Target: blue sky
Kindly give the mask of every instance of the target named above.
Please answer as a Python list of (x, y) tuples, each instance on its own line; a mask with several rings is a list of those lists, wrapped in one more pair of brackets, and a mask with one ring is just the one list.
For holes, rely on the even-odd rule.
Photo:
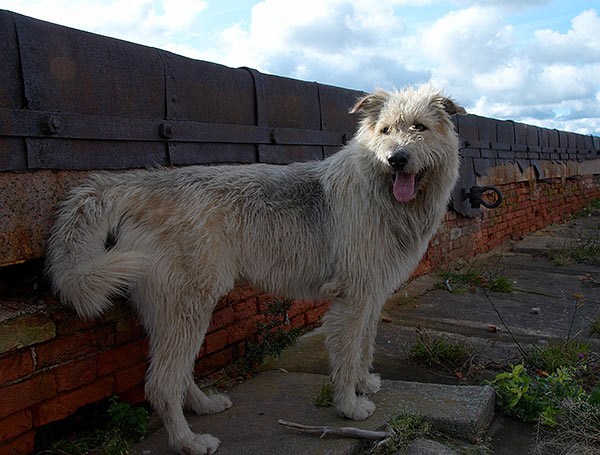
[(0, 7), (45, 20), (172, 51), (186, 56), (215, 62), (234, 67), (247, 66), (269, 73), (368, 91), (431, 82), (465, 106), (472, 113), (600, 136), (600, 1), (500, 0), (181, 0), (0, 0)]

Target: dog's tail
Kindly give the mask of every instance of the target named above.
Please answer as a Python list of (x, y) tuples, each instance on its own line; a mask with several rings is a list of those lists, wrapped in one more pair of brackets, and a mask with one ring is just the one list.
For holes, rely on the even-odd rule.
[(64, 303), (71, 305), (82, 318), (90, 319), (98, 316), (111, 305), (111, 297), (127, 295), (130, 287), (141, 274), (146, 262), (144, 254), (119, 248), (119, 232), (123, 218), (118, 219), (118, 214), (114, 214), (109, 200), (101, 195), (100, 191), (89, 182), (73, 190), (59, 208), (49, 241), (46, 262), (46, 271), (54, 290)]

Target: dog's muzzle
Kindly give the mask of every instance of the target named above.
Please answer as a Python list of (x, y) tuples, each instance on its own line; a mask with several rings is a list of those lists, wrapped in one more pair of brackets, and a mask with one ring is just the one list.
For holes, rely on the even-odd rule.
[(424, 170), (418, 173), (403, 172), (409, 161), (409, 155), (403, 150), (399, 150), (388, 156), (388, 163), (395, 172), (393, 187), (393, 192), (395, 199), (399, 202), (407, 202), (411, 200), (418, 190), (418, 186), (424, 175)]
[(408, 154), (404, 150), (400, 150), (393, 153), (388, 156), (388, 164), (396, 171), (402, 171), (407, 164), (409, 160)]

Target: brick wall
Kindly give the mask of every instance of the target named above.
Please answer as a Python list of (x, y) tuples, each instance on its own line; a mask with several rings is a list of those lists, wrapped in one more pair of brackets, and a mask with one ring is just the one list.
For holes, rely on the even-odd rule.
[[(27, 296), (13, 296), (0, 298), (4, 321), (0, 323), (0, 455), (28, 453), (32, 450), (36, 429), (68, 417), (84, 405), (98, 401), (117, 393), (122, 400), (132, 403), (144, 401), (143, 381), (147, 366), (148, 343), (137, 318), (125, 302), (117, 303), (101, 320), (83, 322), (74, 313), (46, 294), (33, 292), (20, 288)], [(252, 338), (256, 331), (256, 323), (265, 319), (263, 312), (273, 298), (250, 288), (238, 288), (220, 301), (215, 311), (204, 343), (198, 357), (195, 372), (197, 376), (204, 376), (222, 368), (243, 355), (246, 341)], [(309, 326), (317, 322), (329, 305), (324, 301), (294, 301), (288, 313), (291, 328)]]

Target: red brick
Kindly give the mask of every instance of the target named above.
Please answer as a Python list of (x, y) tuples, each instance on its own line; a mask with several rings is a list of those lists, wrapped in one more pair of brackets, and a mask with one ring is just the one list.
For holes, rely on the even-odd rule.
[(229, 325), (233, 323), (235, 319), (235, 314), (234, 309), (231, 305), (226, 307), (215, 311), (212, 316), (210, 324), (208, 328), (207, 333), (213, 332)]
[(0, 358), (0, 384), (2, 384), (25, 376), (33, 372), (33, 363), (30, 350), (23, 350), (25, 351), (16, 352)]
[(131, 404), (131, 405), (140, 403), (145, 401), (145, 396), (144, 385), (145, 384), (141, 383), (124, 392), (119, 394), (120, 401), (122, 401)]
[(36, 376), (32, 378), (16, 384), (0, 388), (0, 418), (14, 413), (18, 411), (29, 407), (44, 400), (56, 395), (56, 383), (53, 375), (49, 373)]
[(115, 344), (119, 345), (123, 343), (140, 339), (145, 337), (145, 331), (139, 320), (138, 316), (133, 316), (118, 320), (115, 325)]
[(115, 384), (114, 389), (115, 393), (121, 393), (126, 391), (143, 382), (145, 377), (146, 371), (147, 370), (145, 362), (141, 362), (131, 367), (126, 369), (119, 372), (115, 374)]
[(306, 324), (305, 320), (305, 316), (304, 314), (300, 314), (290, 319), (290, 326), (293, 328), (300, 328), (304, 326)]
[(28, 454), (32, 452), (34, 448), (35, 431), (31, 431), (24, 434), (13, 440), (5, 445), (0, 446), (0, 455), (19, 455)]
[(82, 386), (88, 384), (96, 379), (97, 366), (95, 358), (87, 358), (85, 359), (77, 360), (65, 365), (54, 369), (53, 371), (56, 381), (58, 392), (68, 391)]
[(210, 354), (217, 351), (222, 349), (228, 345), (228, 341), (229, 337), (228, 333), (226, 329), (222, 329), (218, 331), (211, 333), (206, 336), (205, 343), (205, 353)]
[(0, 420), (0, 442), (12, 439), (32, 428), (32, 413), (30, 409), (25, 409)]
[(59, 338), (39, 346), (35, 348), (38, 366), (47, 366), (59, 363), (101, 351), (113, 343), (114, 337), (113, 328), (110, 326), (104, 326), (92, 330), (88, 330), (68, 336)]
[(236, 302), (232, 305), (234, 312), (235, 320), (242, 320), (257, 314), (257, 299), (255, 298), (245, 300)]
[(111, 395), (113, 391), (114, 377), (104, 377), (86, 386), (69, 392), (63, 393), (34, 407), (34, 425), (39, 426), (63, 419), (71, 415), (81, 407), (90, 403), (96, 402)]
[(98, 355), (97, 358), (98, 371), (97, 373), (99, 377), (109, 374), (119, 369), (131, 366), (147, 358), (148, 354), (148, 343), (146, 338), (138, 341), (117, 347)]
[(314, 307), (314, 301), (308, 301), (294, 300), (288, 312), (288, 317), (292, 318), (307, 311), (309, 309)]
[(194, 371), (195, 377), (202, 377), (222, 368), (233, 360), (233, 347), (231, 346), (227, 348), (210, 355), (204, 357), (197, 362)]
[(75, 312), (66, 308), (55, 312), (53, 315), (56, 327), (56, 332), (57, 336), (62, 336), (69, 335), (82, 330), (92, 328), (98, 324), (98, 320), (86, 320), (79, 318)]
[(257, 323), (265, 319), (264, 315), (257, 315), (255, 316), (238, 322), (226, 328), (225, 329), (228, 335), (227, 344), (232, 344), (245, 338), (248, 336), (253, 335), (256, 331), (256, 327)]
[(247, 286), (241, 286), (237, 287), (228, 294), (227, 299), (230, 302), (234, 302), (248, 299), (254, 297), (258, 297), (262, 292), (254, 288)]
[(315, 308), (308, 310), (305, 314), (305, 318), (306, 324), (311, 324), (317, 321), (326, 311), (319, 308)]

